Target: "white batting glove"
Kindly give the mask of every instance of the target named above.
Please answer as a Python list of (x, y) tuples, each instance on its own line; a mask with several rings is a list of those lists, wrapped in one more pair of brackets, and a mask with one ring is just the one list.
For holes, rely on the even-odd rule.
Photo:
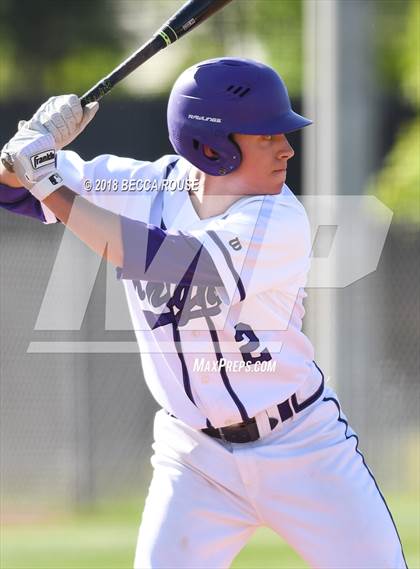
[(15, 172), (20, 181), (38, 200), (42, 201), (49, 195), (61, 187), (64, 183), (62, 178), (56, 170), (56, 154), (54, 138), (51, 134), (43, 134), (23, 127), (11, 140), (8, 144), (9, 148), (12, 152), (13, 166)]
[(44, 102), (29, 121), (20, 121), (18, 129), (25, 128), (44, 134), (50, 133), (54, 138), (56, 151), (70, 144), (84, 129), (93, 118), (98, 110), (99, 106), (98, 102), (90, 103), (83, 108), (77, 95), (72, 94), (53, 97)]
[[(14, 164), (18, 151), (23, 147), (33, 140), (33, 136), (41, 134), (39, 133), (28, 129), (22, 128), (6, 143), (1, 151), (1, 160), (5, 166), (10, 172), (14, 172)], [(28, 180), (15, 172), (16, 175), (19, 179), (20, 183), (26, 187), (28, 187)]]

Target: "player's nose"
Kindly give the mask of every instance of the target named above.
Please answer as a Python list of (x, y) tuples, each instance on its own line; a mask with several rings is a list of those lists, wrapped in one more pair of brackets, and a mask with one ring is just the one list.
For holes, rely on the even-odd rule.
[(284, 159), (288, 160), (293, 157), (295, 153), (289, 142), (284, 134), (281, 134), (279, 140), (279, 148), (277, 152), (277, 158)]

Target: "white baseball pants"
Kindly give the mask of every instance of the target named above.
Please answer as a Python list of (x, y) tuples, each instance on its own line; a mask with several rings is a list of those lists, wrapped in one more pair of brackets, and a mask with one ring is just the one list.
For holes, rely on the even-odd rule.
[(357, 447), (358, 440), (340, 409), (336, 394), (328, 388), (318, 401), (258, 441), (244, 444), (222, 442), (193, 429), (162, 411), (158, 412), (155, 419), (154, 472), (141, 523), (135, 559), (135, 569), (210, 569), (227, 568), (258, 527), (267, 525), (280, 535), (311, 567), (326, 569), (395, 569), (406, 568), (400, 541), (390, 513), (373, 477)]

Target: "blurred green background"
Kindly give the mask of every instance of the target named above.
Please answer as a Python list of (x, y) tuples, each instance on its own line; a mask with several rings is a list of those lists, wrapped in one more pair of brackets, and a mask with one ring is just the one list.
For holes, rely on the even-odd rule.
[[(140, 508), (132, 503), (109, 503), (71, 517), (55, 518), (40, 520), (36, 523), (11, 524), (3, 529), (0, 563), (3, 569), (72, 569), (76, 568), (97, 569), (127, 569), (133, 566), (133, 547), (137, 534)], [(232, 567), (236, 569), (303, 569), (309, 566), (280, 538), (269, 529), (259, 529), (248, 544), (237, 557)], [(418, 544), (420, 529), (417, 504), (407, 496), (389, 496), (389, 505), (394, 513), (394, 518), (399, 528), (409, 569), (416, 569), (420, 567), (420, 555)]]
[[(361, 436), (361, 446), (389, 502), (402, 538), (410, 569), (420, 568), (420, 459), (419, 410), (420, 268), (420, 4), (419, 0), (235, 0), (220, 13), (138, 70), (105, 98), (95, 121), (72, 147), (86, 158), (107, 152), (151, 160), (171, 151), (165, 127), (165, 103), (174, 78), (188, 65), (210, 56), (233, 55), (258, 59), (275, 67), (286, 81), (295, 106), (316, 111), (314, 129), (324, 130), (319, 138), (322, 154), (324, 140), (336, 135), (337, 170), (333, 192), (374, 194), (393, 211), (393, 221), (376, 272), (330, 297), (325, 291), (311, 292), (324, 330), (336, 338), (330, 362), (316, 334), (311, 339), (352, 423)], [(137, 354), (81, 354), (27, 353), (31, 341), (133, 341), (131, 330), (105, 328), (104, 308), (108, 274), (102, 265), (80, 330), (35, 330), (35, 325), (64, 232), (59, 226), (45, 228), (1, 211), (0, 290), (1, 328), (1, 373), (0, 488), (2, 525), (0, 543), (2, 569), (121, 568), (131, 567), (144, 494), (151, 474), (149, 461), (153, 414), (157, 407), (145, 388)], [(183, 3), (175, 0), (1, 0), (0, 7), (0, 117), (2, 144), (13, 134), (19, 118), (28, 118), (40, 103), (49, 96), (69, 92), (83, 93), (144, 41)], [(262, 529), (240, 555), (233, 566), (260, 569), (305, 567), (298, 557), (272, 533)], [(304, 180), (305, 154), (312, 151), (299, 136), (291, 136), (296, 152), (288, 181), (295, 193), (323, 193)], [(312, 93), (308, 76), (315, 63), (331, 77), (331, 86)], [(77, 289), (77, 272), (70, 262), (67, 279)], [(319, 111), (326, 97), (332, 101), (326, 117)], [(375, 119), (364, 125), (363, 116)]]
[[(51, 95), (70, 92), (83, 93), (98, 79), (108, 73), (154, 31), (181, 5), (175, 0), (88, 0), (41, 0), (35, 3), (30, 0), (2, 0), (0, 8), (0, 49), (1, 53), (0, 100), (4, 101), (46, 98)], [(181, 71), (197, 61), (225, 53), (258, 56), (281, 72), (292, 96), (301, 96), (303, 85), (303, 22), (304, 2), (300, 0), (238, 0), (172, 48), (170, 55), (158, 56), (160, 72), (155, 63), (148, 63), (148, 73), (138, 72), (139, 80), (129, 79), (116, 88), (116, 96), (137, 98), (146, 95), (166, 94)], [(401, 116), (409, 114), (409, 120), (402, 120), (391, 147), (384, 157), (382, 167), (371, 180), (369, 190), (375, 192), (404, 221), (420, 223), (419, 187), (420, 183), (420, 117), (419, 40), (420, 2), (416, 0), (366, 0), (374, 9), (369, 31), (373, 50), (373, 61), (378, 92), (401, 102)], [(363, 11), (363, 0), (350, 0), (358, 11)]]

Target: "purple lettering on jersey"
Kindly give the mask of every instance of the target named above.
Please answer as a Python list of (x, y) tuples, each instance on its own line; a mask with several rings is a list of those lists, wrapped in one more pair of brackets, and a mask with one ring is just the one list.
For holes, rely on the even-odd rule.
[(177, 232), (170, 232), (151, 225), (121, 216), (121, 222), (124, 257), (123, 267), (117, 269), (117, 275), (118, 279), (143, 280), (156, 283), (171, 283), (183, 286), (223, 286), (222, 280), (211, 257), (200, 241), (194, 237)]
[(187, 286), (177, 286), (172, 297), (167, 304), (168, 308), (178, 311), (177, 314), (177, 319), (180, 326), (187, 324), (190, 320), (207, 316), (213, 316), (218, 314), (222, 311), (219, 307), (222, 302), (214, 287), (196, 287), (194, 290)]
[(26, 188), (13, 188), (1, 183), (0, 184), (0, 207), (18, 215), (21, 215), (44, 221), (46, 220), (40, 203)]
[(169, 311), (157, 314), (151, 310), (144, 309), (144, 315), (151, 329), (155, 329), (170, 324), (175, 324), (178, 326), (185, 326), (189, 321), (197, 318), (215, 316), (221, 312), (220, 306), (222, 302), (214, 287), (206, 287), (202, 286), (194, 287), (179, 285), (171, 285), (168, 283), (154, 283), (148, 282), (144, 285), (139, 281), (133, 281), (134, 287), (141, 301), (145, 301), (149, 304), (150, 308), (158, 309), (163, 306), (167, 307)]

